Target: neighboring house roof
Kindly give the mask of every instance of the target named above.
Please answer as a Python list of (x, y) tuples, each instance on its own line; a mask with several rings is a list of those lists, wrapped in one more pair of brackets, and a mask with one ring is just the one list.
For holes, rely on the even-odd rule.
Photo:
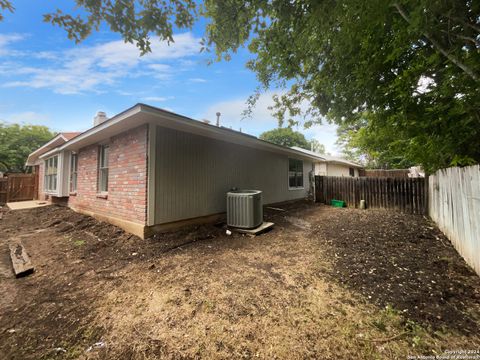
[(67, 139), (67, 141), (72, 139), (82, 133), (80, 132), (63, 132), (61, 133), (60, 133), (63, 137)]
[(53, 148), (48, 151), (42, 152), (39, 158), (46, 158), (60, 151), (65, 150), (77, 151), (81, 148), (93, 144), (104, 141), (111, 137), (133, 128), (149, 123), (173, 129), (250, 147), (288, 155), (311, 160), (317, 160), (318, 156), (268, 142), (247, 134), (224, 127), (220, 127), (189, 118), (178, 114), (148, 105), (139, 103), (92, 128), (82, 133), (77, 135), (70, 140)]
[(39, 157), (48, 152), (58, 147), (72, 139), (82, 133), (78, 132), (61, 132), (54, 136), (52, 139), (29, 155), (26, 162), (26, 166), (34, 166)]
[(320, 154), (298, 147), (293, 147), (291, 148), (318, 157), (320, 161), (324, 161), (328, 163), (344, 165), (351, 167), (362, 168), (363, 166), (359, 164), (353, 162), (339, 157), (323, 154)]

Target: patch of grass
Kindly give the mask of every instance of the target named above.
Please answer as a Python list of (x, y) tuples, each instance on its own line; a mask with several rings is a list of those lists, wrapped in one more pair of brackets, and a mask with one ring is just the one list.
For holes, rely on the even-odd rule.
[[(400, 341), (403, 338), (410, 346), (418, 351), (425, 351), (432, 348), (433, 344), (427, 330), (414, 321), (405, 318), (403, 313), (389, 305), (387, 305), (378, 315), (371, 320), (370, 324), (378, 331), (386, 334), (380, 338), (388, 339), (392, 336), (392, 342)], [(391, 341), (385, 341), (385, 343), (389, 342)], [(375, 336), (372, 333), (371, 336)]]
[(72, 334), (72, 338), (65, 340), (61, 341), (56, 348), (64, 350), (58, 350), (53, 349), (41, 358), (43, 360), (51, 360), (55, 359), (60, 358), (71, 360), (80, 358), (85, 352), (89, 345), (93, 344), (100, 338), (101, 332), (98, 328), (86, 327), (82, 327), (75, 333), (77, 334)]
[(408, 320), (405, 325), (405, 329), (409, 334), (410, 344), (411, 342), (412, 347), (419, 349), (427, 348), (427, 334), (426, 330), (415, 322), (410, 320)]
[(83, 240), (76, 240), (73, 242), (74, 246), (80, 247), (78, 246), (83, 246), (85, 243), (85, 241)]
[(402, 329), (402, 324), (403, 319), (400, 312), (392, 307), (391, 305), (387, 305), (379, 314), (377, 317), (372, 320), (371, 324), (377, 329), (382, 332), (387, 332), (393, 329)]

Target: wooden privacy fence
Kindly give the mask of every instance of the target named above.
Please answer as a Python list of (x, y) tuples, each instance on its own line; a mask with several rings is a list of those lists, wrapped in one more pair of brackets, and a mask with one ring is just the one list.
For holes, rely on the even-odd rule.
[(427, 199), (426, 182), (425, 178), (395, 178), (335, 177), (315, 176), (315, 198), (317, 202), (323, 202), (329, 204), (333, 199), (345, 201), (348, 207), (358, 207), (361, 200), (365, 200), (367, 208), (386, 208), (408, 213), (421, 214), (425, 214), (427, 209)]
[(382, 169), (364, 170), (360, 169), (359, 172), (359, 176), (362, 177), (377, 177), (398, 178), (408, 178), (409, 173), (409, 169), (396, 169), (386, 170)]
[(38, 177), (34, 174), (10, 174), (5, 178), (0, 178), (0, 205), (10, 202), (32, 200), (36, 198), (38, 189)]
[(480, 165), (461, 168), (455, 167), (440, 170), (429, 177), (429, 214), (443, 232), (450, 240), (454, 246), (470, 266), (472, 266), (480, 276)]
[(3, 178), (0, 178), (0, 205), (2, 205), (6, 203), (7, 201), (7, 194), (8, 180), (9, 179), (1, 177)]

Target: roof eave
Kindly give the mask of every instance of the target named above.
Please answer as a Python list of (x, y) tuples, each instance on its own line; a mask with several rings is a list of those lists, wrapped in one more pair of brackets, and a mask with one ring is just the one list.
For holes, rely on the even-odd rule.
[[(97, 133), (96, 139), (100, 138), (100, 134), (109, 128), (116, 126), (124, 131), (127, 129), (136, 127), (146, 123), (155, 123), (164, 120), (163, 125), (175, 127), (183, 127), (191, 130), (196, 129), (200, 129), (205, 133), (215, 134), (218, 136), (239, 139), (237, 141), (252, 145), (254, 142), (261, 147), (277, 153), (280, 152), (289, 155), (311, 160), (317, 160), (317, 157), (292, 149), (274, 144), (257, 138), (251, 135), (240, 133), (233, 130), (203, 123), (185, 116), (144, 104), (139, 103), (117, 115), (77, 136), (56, 149), (42, 155), (43, 158), (53, 155), (56, 152), (63, 150), (74, 150), (97, 142), (94, 140), (88, 141)], [(137, 114), (139, 122), (135, 122), (126, 127), (121, 124)], [(152, 115), (157, 119), (145, 119), (140, 115)], [(176, 121), (169, 124), (168, 120)]]
[[(25, 166), (34, 166), (36, 162), (36, 160), (40, 158), (46, 153), (50, 152), (52, 150), (46, 150), (46, 151), (42, 153), (42, 151), (46, 148), (47, 148), (53, 144), (58, 140), (63, 140), (65, 144), (69, 140), (61, 133), (60, 133), (55, 136), (49, 141), (45, 144), (28, 155)], [(58, 147), (58, 145), (53, 148), (54, 149)]]

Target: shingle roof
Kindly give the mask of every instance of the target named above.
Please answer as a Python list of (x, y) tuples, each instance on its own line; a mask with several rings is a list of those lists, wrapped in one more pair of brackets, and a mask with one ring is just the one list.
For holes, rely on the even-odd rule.
[(316, 156), (321, 159), (322, 159), (327, 162), (335, 163), (339, 163), (355, 167), (362, 168), (362, 165), (356, 163), (339, 157), (324, 154), (320, 154), (298, 147), (293, 147), (291, 148), (308, 154)]
[(71, 140), (72, 139), (82, 133), (80, 132), (61, 132), (60, 134), (66, 138), (67, 140)]

